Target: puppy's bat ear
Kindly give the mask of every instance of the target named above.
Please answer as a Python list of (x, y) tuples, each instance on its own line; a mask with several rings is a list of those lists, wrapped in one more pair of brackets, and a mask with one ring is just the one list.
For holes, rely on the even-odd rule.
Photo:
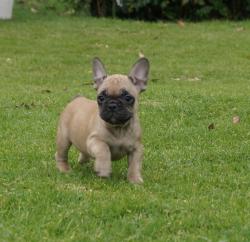
[(94, 88), (97, 90), (107, 76), (107, 74), (105, 68), (103, 64), (99, 58), (95, 57), (93, 60), (92, 65), (93, 76), (94, 82)]
[(140, 58), (133, 66), (128, 76), (130, 76), (129, 77), (138, 90), (140, 92), (144, 91), (146, 88), (148, 77), (150, 66), (148, 59), (143, 57), (144, 58)]

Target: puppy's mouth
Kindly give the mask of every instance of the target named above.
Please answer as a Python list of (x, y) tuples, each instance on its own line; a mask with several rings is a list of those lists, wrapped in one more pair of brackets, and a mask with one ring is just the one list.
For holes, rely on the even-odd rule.
[(120, 114), (120, 115), (116, 113), (110, 112), (101, 112), (100, 115), (101, 118), (106, 122), (113, 125), (123, 125), (127, 123), (133, 116), (133, 114), (129, 112), (126, 112), (126, 114)]

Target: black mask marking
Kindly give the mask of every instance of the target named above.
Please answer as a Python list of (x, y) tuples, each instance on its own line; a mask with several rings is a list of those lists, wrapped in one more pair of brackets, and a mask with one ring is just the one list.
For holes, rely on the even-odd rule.
[(112, 124), (123, 124), (125, 123), (133, 117), (133, 107), (135, 100), (135, 99), (130, 93), (125, 90), (122, 90), (120, 95), (116, 96), (111, 96), (106, 93), (108, 92), (104, 90), (97, 96), (97, 100), (99, 108), (101, 118), (106, 122)]

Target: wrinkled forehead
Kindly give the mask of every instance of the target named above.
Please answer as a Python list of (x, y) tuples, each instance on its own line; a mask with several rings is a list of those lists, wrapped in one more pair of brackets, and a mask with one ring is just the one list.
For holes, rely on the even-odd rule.
[(135, 96), (137, 95), (137, 91), (135, 87), (132, 83), (128, 76), (124, 75), (120, 75), (116, 74), (118, 75), (113, 75), (109, 76), (105, 79), (103, 83), (98, 90), (98, 93), (100, 93), (105, 90), (109, 96), (117, 96), (121, 95), (122, 91), (124, 90), (128, 91), (131, 95)]

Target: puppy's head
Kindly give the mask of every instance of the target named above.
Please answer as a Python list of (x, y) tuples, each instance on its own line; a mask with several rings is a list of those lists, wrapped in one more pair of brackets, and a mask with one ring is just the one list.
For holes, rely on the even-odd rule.
[(106, 122), (113, 125), (122, 125), (128, 122), (133, 116), (136, 111), (138, 98), (138, 94), (146, 89), (147, 82), (149, 70), (149, 62), (146, 58), (142, 58), (137, 61), (133, 66), (128, 76), (126, 75), (121, 75), (117, 74), (108, 76), (105, 69), (103, 64), (98, 58), (94, 58), (93, 62), (93, 66), (94, 86), (97, 91), (97, 101), (99, 108), (100, 113), (100, 117)]

